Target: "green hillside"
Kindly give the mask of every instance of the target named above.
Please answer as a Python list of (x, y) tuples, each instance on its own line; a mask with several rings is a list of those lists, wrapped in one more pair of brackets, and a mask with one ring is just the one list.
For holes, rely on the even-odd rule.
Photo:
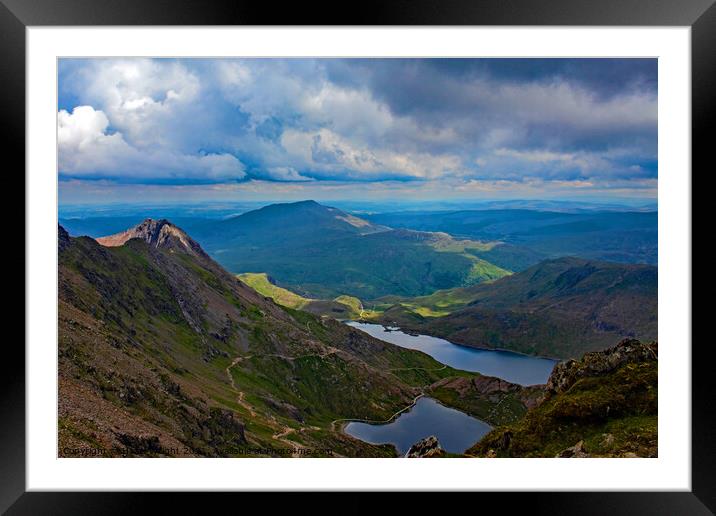
[(646, 265), (633, 265), (591, 261), (578, 258), (562, 258), (543, 262), (526, 270), (487, 284), (437, 292), (430, 296), (411, 299), (384, 297), (378, 306), (382, 312), (380, 320), (417, 331), (443, 337), (453, 342), (476, 347), (509, 349), (525, 353), (567, 358), (579, 356), (587, 351), (603, 349), (616, 340), (627, 337), (654, 340), (657, 336), (657, 268)]
[(382, 314), (387, 310), (391, 310), (397, 318), (401, 312), (406, 316), (411, 315), (420, 316), (417, 318), (440, 317), (445, 316), (457, 310), (466, 306), (475, 299), (475, 295), (470, 287), (463, 287), (443, 290), (439, 290), (427, 296), (406, 297), (394, 296), (386, 296), (378, 299), (369, 306)]
[(355, 217), (337, 209), (321, 205), (313, 201), (303, 201), (297, 203), (275, 204), (197, 229), (196, 237), (210, 254), (228, 270), (234, 273), (264, 272), (281, 285), (306, 298), (319, 299), (333, 299), (341, 295), (348, 295), (364, 300), (390, 295), (413, 296), (429, 294), (437, 290), (471, 285), (509, 275), (509, 270), (496, 265), (476, 255), (487, 246), (479, 242), (456, 240), (445, 234), (392, 229)]
[(255, 290), (262, 295), (270, 298), (279, 305), (320, 315), (326, 315), (338, 319), (358, 319), (365, 315), (361, 301), (354, 297), (343, 295), (331, 300), (323, 300), (306, 298), (274, 284), (266, 273), (244, 273), (235, 276), (241, 281)]
[(242, 273), (235, 276), (244, 283), (266, 297), (270, 297), (275, 302), (280, 305), (299, 310), (314, 300), (303, 297), (288, 290), (277, 286), (269, 279), (266, 273)]

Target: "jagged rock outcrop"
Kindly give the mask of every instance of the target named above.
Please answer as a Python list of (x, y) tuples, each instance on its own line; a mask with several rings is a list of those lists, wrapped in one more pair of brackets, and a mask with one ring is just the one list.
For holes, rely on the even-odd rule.
[(557, 364), (551, 374), (546, 387), (548, 393), (552, 394), (566, 391), (581, 378), (592, 376), (598, 376), (610, 373), (622, 366), (629, 363), (640, 363), (646, 361), (658, 359), (658, 342), (644, 343), (634, 339), (624, 339), (615, 346), (602, 351), (586, 353), (580, 361), (570, 360)]
[(436, 436), (430, 436), (419, 441), (411, 446), (406, 455), (407, 458), (422, 458), (441, 457), (446, 454), (440, 445)]
[(613, 347), (602, 351), (586, 353), (579, 361), (572, 360), (558, 364), (550, 376), (543, 399), (520, 420), (512, 424), (495, 428), (467, 451), (467, 455), (483, 457), (655, 457), (658, 453), (658, 346), (656, 342), (644, 343), (626, 338)]

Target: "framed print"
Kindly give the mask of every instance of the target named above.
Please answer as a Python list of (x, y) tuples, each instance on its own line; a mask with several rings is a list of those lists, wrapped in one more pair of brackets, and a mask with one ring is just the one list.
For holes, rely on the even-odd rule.
[(277, 12), (247, 4), (98, 4), (6, 1), (2, 8), (2, 54), (8, 157), (24, 146), (26, 244), (25, 259), (25, 348), (4, 367), (2, 508), (12, 513), (125, 509), (140, 501), (136, 494), (83, 494), (87, 491), (531, 491), (499, 504), (527, 503), (541, 511), (708, 514), (715, 507), (708, 346), (692, 341), (692, 169), (706, 160), (707, 125), (713, 117), (715, 7), (709, 2), (615, 3), (607, 8), (582, 2), (504, 3), (389, 3), (343, 20), (328, 10), (316, 25), (318, 6)]

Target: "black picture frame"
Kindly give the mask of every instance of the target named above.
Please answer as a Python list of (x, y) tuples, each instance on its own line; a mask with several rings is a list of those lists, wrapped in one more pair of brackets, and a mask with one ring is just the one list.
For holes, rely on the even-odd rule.
[[(716, 0), (432, 0), (366, 1), (352, 5), (337, 3), (288, 3), (278, 4), (245, 1), (157, 0), (0, 0), (0, 111), (4, 119), (1, 143), (5, 157), (17, 157), (15, 166), (4, 166), (8, 176), (13, 175), (24, 193), (20, 170), (24, 171), (25, 125), (25, 31), (28, 26), (157, 25), (464, 25), (691, 26), (692, 55), (692, 169), (712, 167), (710, 134), (716, 115)], [(692, 492), (479, 494), (461, 502), (485, 508), (485, 502), (499, 503), (500, 512), (526, 506), (532, 513), (605, 514), (709, 514), (716, 510), (716, 441), (713, 437), (715, 389), (712, 374), (714, 354), (707, 340), (692, 345)], [(25, 354), (17, 338), (4, 341), (0, 397), (0, 511), (10, 514), (103, 514), (151, 507), (148, 503), (160, 501), (164, 512), (190, 509), (186, 494), (88, 493), (51, 493), (25, 492)], [(341, 505), (364, 512), (375, 506), (390, 509), (384, 498), (374, 501), (375, 494), (352, 494)], [(16, 224), (11, 231), (14, 252), (5, 270), (19, 270), (25, 264), (25, 253)], [(224, 494), (220, 503), (227, 503), (226, 497), (241, 496), (244, 507), (269, 501), (275, 510), (282, 497)], [(15, 299), (16, 310), (33, 308)], [(308, 502), (292, 500), (290, 507), (297, 508)], [(205, 510), (207, 495), (198, 495)], [(420, 503), (424, 496), (412, 495)]]

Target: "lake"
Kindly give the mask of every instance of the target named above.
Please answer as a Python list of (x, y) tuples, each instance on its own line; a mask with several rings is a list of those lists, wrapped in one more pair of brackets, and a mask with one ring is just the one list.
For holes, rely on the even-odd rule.
[(345, 433), (364, 441), (374, 444), (391, 444), (395, 445), (401, 456), (405, 455), (411, 446), (423, 438), (433, 435), (437, 437), (442, 448), (448, 452), (461, 454), (492, 429), (488, 424), (455, 409), (449, 408), (431, 398), (423, 397), (418, 399), (415, 405), (409, 410), (400, 414), (396, 419), (389, 423), (383, 424), (371, 424), (360, 422), (351, 422), (344, 429)]
[(444, 339), (425, 335), (409, 335), (396, 328), (388, 330), (383, 325), (358, 322), (348, 322), (349, 325), (365, 332), (378, 339), (403, 347), (422, 351), (442, 363), (458, 369), (475, 372), (504, 379), (510, 382), (522, 385), (533, 385), (546, 383), (553, 368), (558, 361), (542, 357), (530, 356), (503, 350), (485, 350), (454, 344)]

